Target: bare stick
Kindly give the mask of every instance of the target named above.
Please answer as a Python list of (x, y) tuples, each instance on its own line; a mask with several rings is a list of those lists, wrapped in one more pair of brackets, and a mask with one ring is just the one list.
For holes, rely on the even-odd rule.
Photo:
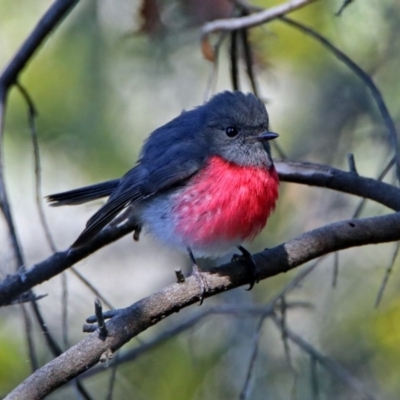
[(94, 304), (95, 306), (95, 313), (97, 321), (99, 332), (100, 337), (104, 339), (105, 338), (106, 338), (108, 334), (103, 315), (102, 305), (99, 299), (96, 299)]
[(380, 288), (376, 299), (375, 306), (376, 307), (378, 307), (382, 299), (384, 291), (386, 287), (391, 274), (393, 270), (394, 264), (397, 258), (400, 248), (400, 242), (397, 242), (396, 245), (395, 249), (393, 253), (391, 261), (388, 268), (387, 269)]
[(395, 153), (396, 161), (396, 171), (398, 180), (400, 180), (400, 157), (399, 153), (397, 132), (395, 124), (389, 112), (382, 95), (370, 75), (366, 72), (344, 53), (323, 36), (314, 30), (303, 24), (284, 16), (283, 15), (280, 19), (286, 23), (298, 29), (304, 33), (312, 37), (322, 44), (326, 48), (355, 73), (369, 89), (371, 94), (377, 105), (379, 111), (388, 131), (389, 141)]
[(319, 392), (318, 375), (318, 371), (317, 369), (318, 365), (316, 359), (311, 354), (310, 356), (310, 371), (311, 387), (313, 396), (313, 400), (318, 400), (319, 398)]
[[(8, 92), (11, 86), (17, 82), (18, 76), (27, 63), (49, 34), (65, 16), (70, 9), (79, 1), (76, 0), (57, 0), (53, 4), (42, 18), (8, 65), (0, 75), (0, 142), (3, 143), (4, 122), (5, 108)], [(22, 250), (18, 240), (16, 231), (11, 213), (4, 183), (2, 156), (1, 154), (0, 159), (0, 204), (7, 223), (14, 251), (19, 269), (22, 273), (24, 264)], [(46, 340), (53, 352), (57, 346), (55, 342), (47, 330), (37, 304), (33, 300), (32, 305), (35, 315), (45, 334)], [(31, 132), (35, 134), (34, 119), (35, 112), (33, 104), (27, 92), (19, 85), (21, 91), (28, 103)], [(87, 399), (91, 399), (79, 383), (77, 384), (79, 392)], [(38, 153), (35, 151), (35, 157), (36, 163)], [(37, 180), (37, 184), (40, 184), (40, 180)], [(34, 147), (36, 142), (34, 136)], [(32, 294), (32, 298), (36, 297)]]
[(37, 135), (35, 120), (37, 116), (37, 111), (34, 102), (29, 93), (18, 81), (16, 85), (24, 98), (28, 106), (28, 123), (31, 135), (34, 155), (35, 186), (35, 193), (36, 205), (38, 210), (40, 221), (50, 248), (55, 253), (57, 250), (48, 225), (43, 208), (42, 200), (43, 198), (41, 187), (42, 187), (41, 176), (41, 165), (40, 152)]
[(261, 329), (265, 320), (266, 316), (263, 315), (260, 319), (254, 335), (253, 342), (253, 349), (251, 355), (244, 385), (239, 398), (241, 400), (245, 400), (249, 398), (250, 392), (250, 384), (251, 378), (254, 368), (256, 358), (258, 354), (259, 342), (261, 333)]
[(341, 6), (337, 12), (336, 11), (335, 16), (337, 16), (337, 17), (341, 16), (343, 12), (345, 9), (346, 8), (354, 1), (352, 0), (344, 0)]
[[(359, 381), (340, 365), (330, 358), (322, 354), (302, 338), (287, 327), (286, 328), (286, 334), (289, 339), (317, 361), (325, 368), (338, 378), (344, 382), (349, 386), (365, 400), (373, 400), (374, 398), (363, 386)], [(270, 318), (280, 330), (282, 326), (277, 316), (272, 314)]]
[[(20, 91), (28, 105), (28, 118), (34, 152), (35, 187), (35, 195), (36, 203), (42, 227), (45, 233), (46, 238), (52, 252), (55, 253), (57, 249), (50, 231), (44, 211), (42, 201), (43, 197), (42, 193), (40, 152), (37, 135), (35, 120), (37, 116), (37, 110), (33, 100), (26, 89), (17, 81), (16, 85)], [(65, 348), (68, 342), (67, 335), (67, 298), (67, 277), (62, 275), (62, 302), (63, 308), (62, 315), (64, 340)], [(71, 270), (85, 285), (111, 309), (113, 308), (110, 302), (85, 278), (76, 269), (72, 267)]]
[[(396, 157), (393, 157), (389, 162), (383, 169), (376, 179), (381, 182), (393, 166), (394, 164), (395, 166)], [(353, 214), (352, 218), (358, 218), (363, 210), (367, 200), (366, 198), (365, 198), (360, 201)]]
[(315, 1), (316, 0), (293, 0), (288, 2), (244, 17), (215, 20), (207, 23), (202, 27), (201, 34), (203, 36), (209, 35), (211, 33), (219, 31), (234, 31), (236, 30), (254, 27), (265, 23), (303, 7)]
[(68, 13), (80, 0), (56, 0), (50, 7), (40, 20), (34, 29), (1, 74), (0, 79), (0, 93), (8, 90), (10, 86), (15, 83), (19, 74), (26, 65), (33, 55), (51, 32), (65, 17)]
[(230, 52), (229, 50), (230, 58), (230, 73), (232, 86), (233, 90), (238, 90), (240, 89), (239, 80), (238, 57), (238, 33), (234, 30), (230, 35)]
[(82, 282), (88, 287), (90, 291), (102, 301), (109, 309), (113, 309), (115, 308), (110, 301), (106, 298), (104, 296), (85, 276), (83, 276), (81, 272), (74, 267), (72, 266), (70, 269), (73, 274)]
[(254, 71), (254, 67), (253, 60), (252, 51), (248, 36), (248, 33), (246, 29), (238, 31), (242, 42), (243, 48), (244, 57), (246, 68), (246, 72), (250, 81), (252, 88), (254, 94), (259, 98), (259, 92)]

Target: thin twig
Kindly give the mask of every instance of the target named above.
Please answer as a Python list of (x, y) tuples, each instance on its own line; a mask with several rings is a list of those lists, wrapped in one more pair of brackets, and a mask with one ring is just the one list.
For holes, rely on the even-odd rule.
[(108, 334), (103, 315), (102, 305), (99, 299), (95, 299), (94, 306), (95, 304), (95, 313), (97, 321), (98, 328), (99, 330), (99, 334), (101, 338), (106, 338)]
[(322, 35), (309, 27), (303, 24), (285, 16), (278, 18), (291, 26), (292, 26), (315, 39), (331, 52), (334, 56), (352, 70), (357, 77), (367, 86), (376, 104), (388, 131), (389, 143), (394, 149), (396, 160), (396, 172), (398, 180), (400, 181), (400, 155), (398, 145), (398, 139), (396, 127), (380, 91), (369, 74), (367, 73), (357, 64)]
[[(246, 68), (246, 72), (249, 78), (252, 88), (254, 94), (258, 97), (260, 97), (255, 75), (254, 72), (254, 66), (251, 46), (249, 41), (247, 29), (242, 29), (238, 31), (241, 39), (243, 49)], [(272, 145), (273, 149), (277, 152), (280, 158), (284, 159), (288, 158), (281, 147), (278, 142), (274, 141), (273, 140)], [(242, 16), (248, 15), (250, 11), (248, 6), (244, 5), (239, 2), (234, 2), (242, 11)], [(232, 50), (230, 55), (231, 61), (232, 66), (232, 61), (233, 53)], [(231, 66), (231, 76), (233, 76), (233, 70)], [(233, 87), (234, 87), (235, 82), (232, 77)], [(231, 35), (235, 32), (234, 30)], [(237, 86), (239, 86), (238, 82)]]
[(248, 12), (246, 13), (251, 13), (258, 12), (266, 10), (265, 9), (259, 6), (254, 5), (245, 0), (230, 0), (233, 4), (239, 8), (244, 10)]
[[(35, 192), (36, 206), (38, 211), (40, 222), (48, 244), (53, 253), (57, 251), (56, 247), (47, 222), (44, 211), (42, 201), (43, 197), (41, 187), (42, 187), (41, 176), (41, 163), (39, 146), (38, 141), (36, 125), (35, 121), (37, 116), (37, 110), (33, 100), (28, 91), (18, 81), (15, 84), (26, 102), (28, 107), (28, 123), (33, 146), (34, 158), (35, 184)], [(65, 272), (62, 275), (62, 295), (63, 299), (62, 304), (62, 326), (64, 349), (68, 348), (68, 342), (67, 305), (66, 299), (67, 295), (66, 281)], [(54, 346), (50, 343), (50, 348), (53, 347), (53, 352), (54, 356), (60, 355), (54, 350)], [(49, 335), (50, 335), (46, 328), (41, 330)], [(50, 342), (55, 342), (53, 337)], [(39, 324), (42, 319), (43, 318), (39, 318)], [(38, 311), (38, 308), (35, 312), (35, 315)], [(44, 320), (43, 323), (45, 325)]]
[(347, 6), (348, 6), (354, 1), (352, 0), (344, 0), (341, 6), (337, 12), (336, 11), (335, 16), (339, 17), (339, 15), (340, 17)]
[(115, 308), (110, 301), (106, 298), (104, 296), (84, 275), (83, 276), (79, 270), (77, 270), (73, 265), (70, 269), (73, 274), (82, 282), (86, 285), (93, 294), (100, 299), (102, 303), (103, 303), (111, 310)]
[(106, 400), (112, 400), (113, 398), (113, 393), (115, 385), (116, 379), (116, 375), (119, 364), (118, 359), (119, 361), (119, 352), (117, 352), (115, 356), (115, 359), (113, 364), (112, 365), (111, 369), (111, 373), (109, 381), (108, 389), (106, 397)]
[[(54, 2), (25, 41), (21, 47), (0, 75), (0, 148), (2, 148), (4, 128), (4, 123), (5, 109), (7, 97), (10, 87), (17, 82), (18, 76), (27, 63), (49, 34), (60, 22), (79, 0), (59, 0)], [(24, 263), (21, 249), (9, 207), (9, 203), (4, 185), (3, 162), (3, 156), (0, 154), (0, 205), (8, 226), (12, 244), (19, 268), (23, 268)]]
[[(393, 157), (389, 162), (383, 169), (376, 179), (378, 181), (382, 181), (387, 174), (390, 170), (395, 164), (396, 157)], [(355, 210), (353, 214), (352, 218), (358, 218), (363, 210), (368, 199), (367, 198), (363, 198), (358, 205)]]
[[(342, 381), (344, 382), (365, 400), (373, 400), (374, 398), (363, 386), (363, 385), (344, 368), (329, 357), (323, 355), (311, 345), (298, 335), (296, 334), (286, 326), (286, 334), (289, 339), (298, 346), (306, 353), (314, 358), (322, 366)], [(282, 326), (279, 319), (275, 314), (271, 314), (269, 318), (273, 321), (279, 330), (280, 330)]]
[(312, 3), (317, 0), (292, 0), (274, 7), (243, 17), (224, 19), (216, 20), (206, 23), (201, 30), (201, 35), (205, 36), (218, 31), (236, 31), (236, 30), (254, 27), (265, 23)]
[(314, 400), (318, 400), (319, 398), (319, 384), (317, 370), (318, 365), (316, 360), (313, 355), (310, 355), (310, 375), (311, 383), (312, 399)]
[(253, 339), (252, 347), (252, 351), (249, 363), (247, 370), (246, 378), (239, 398), (241, 400), (245, 400), (249, 398), (250, 392), (250, 383), (254, 368), (256, 358), (258, 354), (260, 335), (261, 337), (261, 329), (267, 315), (263, 315), (260, 319), (255, 332)]
[(387, 269), (385, 274), (375, 302), (375, 307), (379, 306), (381, 301), (386, 287), (391, 274), (392, 273), (395, 262), (399, 253), (400, 247), (400, 242), (397, 242), (396, 245), (394, 253), (393, 253), (391, 261)]
[(232, 86), (233, 90), (240, 90), (239, 78), (238, 59), (238, 33), (237, 31), (233, 31), (230, 35), (230, 40), (231, 38), (230, 45), (230, 73)]
[(47, 345), (50, 351), (54, 357), (56, 357), (62, 354), (62, 350), (56, 341), (51, 334), (47, 325), (40, 311), (39, 306), (36, 302), (32, 302), (33, 311), (34, 311), (37, 321), (40, 327), (42, 333), (45, 339)]
[[(290, 349), (285, 331), (287, 314), (287, 310), (286, 299), (285, 295), (284, 295), (280, 297), (279, 308), (279, 310), (281, 314), (281, 319), (280, 319), (282, 326), (282, 334), (281, 336), (284, 347), (284, 350), (286, 361), (290, 369), (294, 374), (296, 377), (296, 372), (293, 366), (291, 354)], [(293, 288), (295, 287), (294, 285)]]
[(43, 207), (42, 199), (43, 199), (42, 191), (41, 168), (40, 148), (39, 148), (36, 125), (35, 120), (37, 116), (37, 111), (34, 102), (29, 93), (19, 82), (16, 82), (16, 86), (22, 95), (28, 106), (28, 123), (33, 147), (34, 155), (35, 186), (35, 194), (36, 204), (41, 224), (45, 234), (47, 242), (49, 245), (52, 252), (56, 252), (57, 250), (46, 219)]
[(239, 30), (239, 34), (242, 42), (243, 52), (246, 68), (246, 72), (250, 81), (252, 88), (254, 94), (259, 98), (259, 92), (254, 71), (254, 67), (253, 60), (252, 51), (248, 36), (248, 33), (246, 29)]
[(24, 324), (26, 335), (27, 346), (28, 350), (29, 358), (31, 366), (31, 371), (33, 372), (39, 368), (39, 366), (36, 349), (35, 345), (33, 341), (33, 329), (31, 319), (28, 312), (27, 308), (25, 304), (21, 304), (20, 308), (23, 315)]
[(282, 290), (271, 299), (269, 303), (271, 304), (275, 304), (279, 302), (284, 297), (289, 293), (298, 287), (301, 281), (311, 273), (323, 260), (326, 256), (323, 256), (306, 268), (298, 273)]
[[(79, 0), (59, 0), (54, 2), (25, 41), (16, 54), (0, 75), (0, 143), (3, 143), (5, 106), (8, 93), (12, 85), (17, 83), (18, 76), (27, 63), (49, 34), (60, 22)], [(24, 271), (24, 259), (21, 246), (20, 246), (10, 210), (6, 192), (4, 185), (2, 154), (0, 157), (0, 205), (6, 220), (18, 266), (19, 273), (23, 275)], [(38, 321), (45, 335), (47, 343), (51, 343), (50, 346), (54, 355), (57, 345), (48, 331), (45, 323), (36, 302), (32, 301), (33, 310)], [(29, 109), (29, 116), (31, 132), (35, 135), (34, 117), (36, 113), (32, 102), (27, 92), (19, 85), (20, 90), (27, 101)], [(82, 386), (78, 383), (79, 392), (87, 399), (90, 399)], [(36, 157), (38, 148), (35, 144), (35, 139), (34, 137), (35, 161), (39, 160)], [(40, 179), (36, 181), (40, 189)], [(35, 165), (40, 168), (40, 162)], [(32, 294), (32, 298), (36, 297)]]
[[(8, 235), (10, 239), (16, 262), (15, 268), (18, 274), (25, 272), (25, 263), (21, 245), (20, 245), (12, 215), (10, 209), (7, 191), (5, 186), (4, 167), (3, 163), (4, 157), (2, 144), (4, 143), (4, 128), (7, 93), (8, 87), (0, 87), (0, 207), (6, 222), (8, 230)], [(29, 352), (32, 371), (36, 370), (38, 366), (35, 344), (32, 335), (32, 326), (26, 308), (21, 304), (21, 309), (24, 323), (26, 339)], [(34, 298), (36, 296), (29, 290), (28, 297)]]
[[(148, 351), (160, 345), (166, 341), (190, 329), (207, 317), (214, 315), (231, 315), (237, 317), (241, 317), (245, 315), (256, 317), (266, 316), (274, 312), (274, 305), (268, 304), (261, 306), (231, 306), (227, 305), (208, 308), (195, 313), (185, 318), (177, 324), (162, 331), (153, 338), (137, 347), (129, 350), (119, 357), (118, 363), (119, 365), (134, 361), (140, 356), (148, 353)], [(82, 378), (86, 378), (91, 377), (101, 372), (104, 372), (104, 368), (100, 366), (94, 368), (83, 375)], [(289, 309), (301, 307), (308, 307), (309, 303), (295, 302), (287, 302), (287, 308)], [(92, 332), (96, 330), (95, 328)]]
[(339, 254), (340, 253), (336, 252), (332, 255), (334, 255), (333, 272), (332, 285), (333, 288), (336, 288), (338, 279), (339, 269)]
[(61, 324), (62, 336), (63, 348), (66, 349), (69, 347), (69, 341), (68, 336), (69, 338), (68, 330), (69, 332), (68, 326), (69, 328), (68, 321), (68, 287), (67, 274), (65, 270), (61, 275), (61, 308), (62, 312), (61, 313)]
[(358, 172), (356, 166), (354, 155), (353, 153), (349, 153), (347, 157), (348, 159), (349, 171), (357, 175), (358, 175)]
[(19, 74), (49, 35), (79, 1), (80, 0), (56, 0), (49, 8), (40, 20), (7, 66), (0, 75), (0, 93), (7, 92), (12, 85), (16, 82)]
[[(32, 98), (26, 88), (16, 81), (16, 85), (22, 95), (28, 106), (28, 119), (34, 153), (35, 187), (35, 196), (37, 209), (42, 227), (45, 233), (46, 239), (53, 253), (57, 252), (57, 249), (50, 231), (44, 211), (42, 200), (43, 197), (42, 192), (41, 170), (40, 151), (35, 120), (37, 116), (37, 109)], [(65, 273), (62, 273), (61, 279), (62, 285), (62, 327), (64, 348), (68, 348), (68, 303), (67, 299), (68, 295), (67, 280)], [(112, 308), (110, 303), (102, 296), (100, 292), (93, 287), (74, 267), (72, 270), (79, 279), (97, 296), (109, 307)]]
[(24, 271), (24, 259), (13, 219), (10, 209), (7, 191), (5, 186), (4, 167), (3, 163), (4, 157), (3, 151), (4, 147), (1, 145), (4, 141), (4, 123), (6, 103), (6, 92), (2, 91), (0, 86), (0, 208), (7, 224), (9, 236), (11, 240), (12, 247), (16, 261), (16, 269), (22, 272)]

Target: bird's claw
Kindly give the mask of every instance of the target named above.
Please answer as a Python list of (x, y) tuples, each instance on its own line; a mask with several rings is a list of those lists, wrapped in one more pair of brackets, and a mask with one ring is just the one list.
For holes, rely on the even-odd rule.
[(200, 307), (203, 303), (205, 295), (208, 292), (209, 288), (206, 280), (202, 275), (201, 271), (197, 264), (193, 264), (193, 270), (192, 274), (196, 279), (198, 283), (198, 285), (200, 289), (199, 301), (199, 305)]
[(250, 266), (252, 275), (252, 281), (250, 282), (250, 286), (245, 290), (249, 291), (254, 287), (255, 283), (259, 283), (260, 279), (256, 263), (251, 253), (246, 249), (242, 246), (238, 246), (238, 248), (242, 253), (242, 255), (234, 254), (232, 257), (231, 261), (233, 262), (237, 261), (241, 261)]

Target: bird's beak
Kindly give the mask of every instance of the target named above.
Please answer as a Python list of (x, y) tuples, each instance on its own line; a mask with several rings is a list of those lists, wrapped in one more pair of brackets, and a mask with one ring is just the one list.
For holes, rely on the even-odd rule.
[(264, 132), (256, 136), (254, 136), (254, 140), (255, 139), (262, 142), (263, 141), (267, 141), (272, 140), (278, 137), (279, 136), (278, 134), (273, 132), (267, 132), (269, 131), (265, 132)]

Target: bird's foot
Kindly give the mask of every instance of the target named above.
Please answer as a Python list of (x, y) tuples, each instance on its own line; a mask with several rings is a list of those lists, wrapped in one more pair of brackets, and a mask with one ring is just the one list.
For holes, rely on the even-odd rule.
[(238, 246), (238, 249), (241, 251), (242, 255), (234, 254), (232, 258), (232, 262), (237, 261), (241, 261), (248, 265), (251, 269), (252, 277), (249, 288), (245, 290), (249, 291), (254, 287), (255, 283), (259, 283), (260, 279), (256, 263), (251, 253), (246, 249), (242, 246)]
[(192, 274), (196, 279), (197, 280), (200, 291), (199, 300), (199, 306), (201, 306), (204, 300), (205, 295), (209, 290), (209, 288), (206, 280), (203, 276), (201, 271), (197, 264), (193, 264), (192, 270)]
[(189, 256), (193, 264), (192, 270), (192, 274), (196, 279), (198, 283), (200, 290), (199, 300), (200, 300), (199, 306), (203, 304), (205, 294), (209, 291), (209, 288), (206, 280), (202, 275), (202, 273), (200, 269), (197, 264), (196, 260), (190, 248), (188, 246), (187, 251)]

